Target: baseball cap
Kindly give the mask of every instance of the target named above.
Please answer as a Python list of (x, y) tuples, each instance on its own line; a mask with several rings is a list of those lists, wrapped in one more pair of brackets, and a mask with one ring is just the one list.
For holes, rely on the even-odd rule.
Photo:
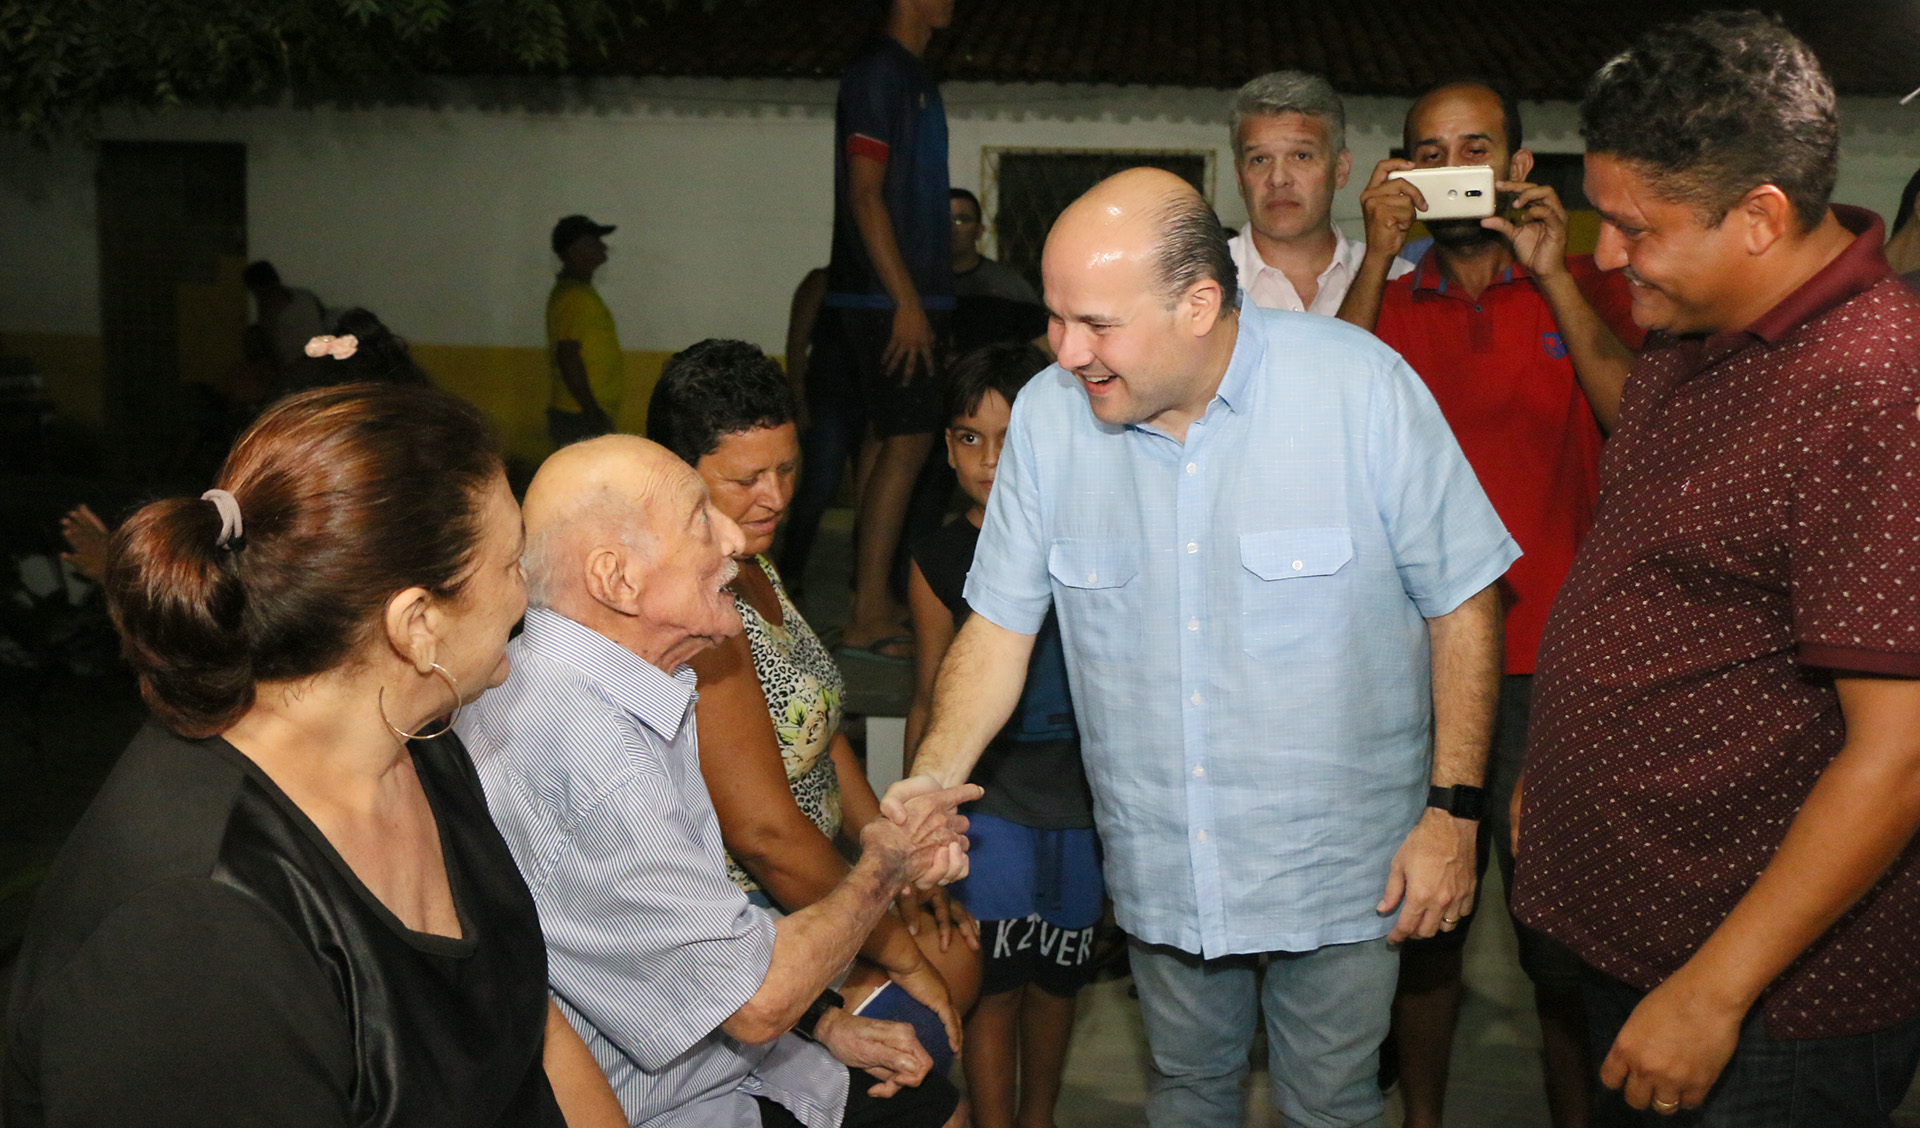
[(600, 225), (582, 214), (568, 215), (557, 222), (551, 233), (551, 245), (555, 254), (563, 254), (566, 248), (579, 238), (587, 235), (604, 236), (616, 230), (616, 225)]

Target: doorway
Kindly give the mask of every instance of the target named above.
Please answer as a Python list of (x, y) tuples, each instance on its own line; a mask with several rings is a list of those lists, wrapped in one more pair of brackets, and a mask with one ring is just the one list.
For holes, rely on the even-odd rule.
[(227, 351), (224, 340), (237, 301), (238, 323), (230, 326), (235, 356), (247, 312), (237, 278), (246, 256), (246, 146), (236, 143), (102, 142), (97, 185), (102, 316), (103, 400), (108, 473), (145, 482), (201, 489), (224, 453), (225, 418), (218, 397), (207, 383), (198, 358)]

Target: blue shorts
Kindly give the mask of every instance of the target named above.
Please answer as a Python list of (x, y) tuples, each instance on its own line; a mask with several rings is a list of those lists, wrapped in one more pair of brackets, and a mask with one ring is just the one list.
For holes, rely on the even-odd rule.
[(936, 1012), (910, 995), (896, 983), (889, 981), (852, 1009), (852, 1013), (873, 1019), (903, 1022), (913, 1027), (916, 1037), (933, 1061), (932, 1074), (946, 1075), (956, 1057), (947, 1037), (945, 1025)]
[(1053, 830), (1032, 828), (990, 814), (971, 814), (970, 875), (951, 890), (981, 924), (982, 994), (996, 994), (1032, 983), (1054, 995), (1068, 998), (1093, 977), (1093, 930), (1102, 913), (1104, 893), (1097, 836), (1091, 828)]

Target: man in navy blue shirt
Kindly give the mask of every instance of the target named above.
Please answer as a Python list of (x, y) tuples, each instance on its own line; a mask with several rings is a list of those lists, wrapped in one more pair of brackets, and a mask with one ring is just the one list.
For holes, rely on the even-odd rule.
[(910, 658), (910, 638), (903, 635), (905, 608), (889, 593), (888, 575), (915, 478), (943, 421), (935, 354), (954, 304), (949, 253), (947, 124), (939, 92), (921, 59), (933, 33), (951, 21), (954, 0), (891, 0), (884, 30), (861, 53), (842, 80), (836, 109), (835, 216), (826, 308), (840, 321), (866, 404), (871, 431), (862, 451), (854, 606), (843, 640), (844, 647), (900, 662)]

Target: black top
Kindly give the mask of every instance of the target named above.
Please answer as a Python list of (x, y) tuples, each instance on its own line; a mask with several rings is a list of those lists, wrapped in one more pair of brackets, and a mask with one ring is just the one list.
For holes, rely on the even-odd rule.
[(957, 297), (952, 322), (955, 350), (962, 354), (986, 345), (1003, 342), (1031, 340), (1047, 334), (1049, 315), (1043, 306), (989, 294), (964, 294)]
[(830, 254), (828, 307), (892, 309), (893, 304), (862, 238), (852, 206), (851, 173), (853, 155), (884, 161), (882, 195), (901, 259), (926, 309), (952, 309), (951, 222), (947, 120), (939, 91), (923, 61), (890, 35), (876, 33), (840, 80), (835, 117), (835, 212)]
[[(1005, 726), (987, 746), (969, 779), (987, 793), (970, 808), (1042, 830), (1092, 827), (1091, 799), (1081, 759), (1059, 627), (1051, 608), (1036, 637), (1020, 701)], [(964, 587), (980, 532), (964, 515), (913, 545), (911, 553), (932, 591), (953, 614), (956, 631), (971, 612), (964, 599)]]
[(366, 889), (316, 827), (254, 763), (222, 739), (187, 742), (151, 722), (134, 740), (56, 860), (36, 902), (13, 987), (0, 1087), (9, 1128), (66, 1125), (478, 1126), (563, 1124), (542, 1064), (547, 1003), (545, 951), (533, 901), (487, 811), (472, 764), (455, 736), (411, 744), (415, 768), (436, 818), (462, 939), (411, 932)]

